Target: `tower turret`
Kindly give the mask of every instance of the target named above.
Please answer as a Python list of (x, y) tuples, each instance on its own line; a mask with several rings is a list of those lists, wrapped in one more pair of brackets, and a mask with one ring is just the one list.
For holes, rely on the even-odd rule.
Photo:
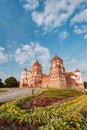
[(42, 69), (41, 65), (38, 61), (37, 59), (32, 66), (32, 72), (33, 82), (33, 86), (36, 87), (40, 87), (41, 85), (41, 81), (42, 73)]
[(78, 69), (76, 69), (74, 73), (75, 73), (76, 77), (76, 79), (75, 80), (78, 87), (79, 88), (84, 88), (82, 77), (81, 71)]
[(20, 87), (26, 87), (28, 85), (27, 82), (27, 72), (28, 72), (27, 68), (24, 68), (24, 69), (21, 74), (20, 81)]
[(65, 69), (63, 65), (63, 61), (60, 57), (59, 58), (56, 54), (53, 59), (51, 61), (50, 74), (50, 85), (51, 87), (55, 87), (58, 88), (56, 87), (61, 88), (65, 88), (66, 86), (66, 82), (65, 73)]

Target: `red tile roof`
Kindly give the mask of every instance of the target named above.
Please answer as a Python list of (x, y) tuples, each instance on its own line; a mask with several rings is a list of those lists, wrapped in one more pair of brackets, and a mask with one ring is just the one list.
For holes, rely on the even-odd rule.
[(75, 72), (80, 72), (80, 70), (78, 69), (76, 69)]
[(40, 66), (40, 62), (39, 64), (38, 60), (36, 60), (33, 65), (34, 66)]
[(28, 71), (26, 67), (25, 67), (23, 71)]
[(74, 76), (76, 75), (72, 72), (66, 72), (66, 75), (69, 76)]
[(63, 60), (61, 58), (56, 55), (55, 55), (53, 59), (50, 61), (59, 60)]
[(50, 76), (46, 74), (42, 74), (42, 77), (45, 78), (45, 77), (49, 77)]

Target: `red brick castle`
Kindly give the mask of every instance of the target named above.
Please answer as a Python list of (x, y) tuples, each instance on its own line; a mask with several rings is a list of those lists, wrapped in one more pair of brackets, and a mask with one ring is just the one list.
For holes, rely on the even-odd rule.
[(42, 68), (41, 64), (37, 61), (36, 60), (32, 66), (32, 67), (31, 71), (28, 71), (27, 68), (24, 69), (21, 74), (20, 83), (20, 87), (42, 87), (57, 88), (84, 88), (83, 82), (80, 70), (76, 69), (76, 71), (74, 72), (65, 72), (65, 69), (63, 65), (63, 61), (60, 57), (59, 58), (56, 54), (53, 59), (51, 61), (50, 71), (48, 75), (47, 74), (43, 74), (42, 72)]

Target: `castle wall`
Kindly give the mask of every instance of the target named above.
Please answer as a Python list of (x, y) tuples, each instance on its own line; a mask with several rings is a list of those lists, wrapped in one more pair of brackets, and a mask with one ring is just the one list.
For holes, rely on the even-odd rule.
[(79, 89), (83, 89), (84, 88), (84, 84), (82, 83), (78, 83), (80, 84), (76, 84), (77, 88)]
[(42, 87), (50, 87), (50, 77), (49, 76), (45, 76), (43, 77), (42, 75)]
[(51, 81), (50, 79), (50, 88), (61, 88), (60, 85), (60, 81), (55, 81), (57, 80)]
[(75, 88), (76, 86), (76, 84), (75, 79), (71, 78), (69, 77), (71, 76), (66, 76), (67, 86), (67, 88)]
[(67, 86), (66, 77), (65, 80), (61, 80), (60, 83), (60, 88), (67, 88)]

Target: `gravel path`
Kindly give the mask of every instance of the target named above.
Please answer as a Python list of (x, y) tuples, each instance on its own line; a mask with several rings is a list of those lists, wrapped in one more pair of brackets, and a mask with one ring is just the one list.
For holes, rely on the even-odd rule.
[[(32, 88), (12, 88), (7, 91), (9, 92), (6, 92), (0, 93), (0, 102), (4, 102), (8, 101), (21, 97), (29, 95), (33, 94), (32, 93)], [(42, 90), (42, 88), (34, 88), (34, 92), (36, 92), (40, 90)]]

